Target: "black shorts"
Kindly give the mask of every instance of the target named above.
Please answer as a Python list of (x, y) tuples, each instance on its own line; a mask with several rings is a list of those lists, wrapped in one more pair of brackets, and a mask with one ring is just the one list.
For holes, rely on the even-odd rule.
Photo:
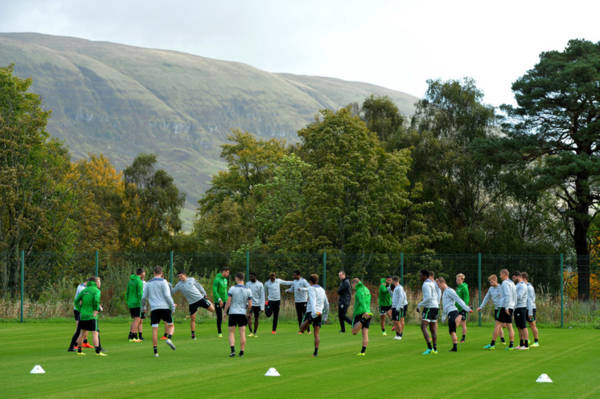
[(533, 311), (533, 315), (531, 316), (528, 315), (527, 317), (527, 321), (531, 323), (536, 321), (536, 310), (534, 307)]
[(405, 318), (407, 314), (408, 305), (403, 305), (405, 306), (401, 307), (399, 311), (394, 308), (392, 310), (392, 320), (395, 321), (400, 321), (400, 319)]
[(136, 307), (134, 308), (129, 308), (130, 314), (132, 318), (136, 318), (140, 317), (141, 313), (141, 311), (140, 307)]
[(152, 327), (158, 327), (159, 324), (161, 320), (165, 322), (167, 324), (173, 324), (172, 317), (172, 313), (170, 309), (157, 309), (151, 311), (150, 320), (151, 318), (151, 323)]
[(228, 326), (231, 327), (237, 327), (235, 326), (241, 327), (245, 326), (248, 324), (248, 320), (246, 315), (244, 314), (229, 314), (228, 319)]
[(259, 318), (259, 315), (261, 311), (261, 307), (259, 306), (252, 306), (252, 312), (254, 316), (256, 319)]
[(304, 314), (303, 322), (308, 321), (314, 327), (321, 327), (322, 323), (322, 315), (319, 315), (315, 318), (312, 317), (312, 313), (308, 312)]
[(422, 313), (422, 319), (423, 321), (432, 322), (437, 322), (439, 308), (424, 308), (423, 312)]
[(499, 319), (500, 313), (500, 309), (494, 309), (492, 314), (495, 321), (500, 321)]
[(80, 319), (80, 312), (78, 310), (74, 309), (74, 319), (77, 321), (81, 320)]
[(93, 319), (89, 320), (79, 320), (79, 326), (80, 330), (91, 331), (98, 331), (97, 321), (96, 319)]
[(519, 308), (515, 309), (514, 314), (514, 318), (517, 328), (522, 329), (526, 328), (527, 326), (527, 308), (522, 307), (524, 308)]
[(356, 325), (359, 321), (362, 325), (362, 328), (368, 329), (370, 325), (371, 319), (371, 318), (366, 319), (361, 316), (363, 315), (356, 315), (353, 320), (352, 326)]
[(467, 311), (463, 309), (464, 310), (459, 311), (458, 313), (462, 316), (462, 320), (467, 321), (468, 315)]
[(455, 333), (457, 325), (456, 324), (456, 318), (461, 314), (457, 311), (451, 311), (448, 315), (448, 323), (449, 333)]
[(192, 315), (196, 312), (199, 307), (201, 307), (205, 309), (207, 309), (211, 306), (211, 302), (206, 299), (207, 298), (203, 298), (198, 301), (189, 305), (189, 314)]
[(509, 313), (510, 314), (506, 314), (505, 309), (506, 308), (500, 308), (499, 310), (498, 308), (499, 315), (497, 320), (502, 323), (508, 324), (512, 324), (512, 321), (513, 309), (508, 309)]
[(140, 319), (145, 319), (146, 317), (145, 318), (145, 313), (146, 312), (142, 311), (140, 317), (142, 318)]
[(379, 307), (379, 311), (380, 315), (384, 315), (392, 308), (391, 304), (390, 306), (381, 306)]

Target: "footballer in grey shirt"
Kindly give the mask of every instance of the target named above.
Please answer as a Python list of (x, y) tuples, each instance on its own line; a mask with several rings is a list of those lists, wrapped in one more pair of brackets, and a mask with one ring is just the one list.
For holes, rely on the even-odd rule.
[(229, 357), (235, 357), (235, 330), (238, 326), (240, 337), (240, 348), (239, 357), (243, 356), (246, 344), (246, 336), (245, 332), (248, 321), (248, 314), (252, 306), (252, 291), (244, 286), (244, 274), (240, 272), (234, 276), (236, 285), (230, 288), (228, 292), (228, 298), (223, 312), (228, 315), (229, 341), (231, 351)]

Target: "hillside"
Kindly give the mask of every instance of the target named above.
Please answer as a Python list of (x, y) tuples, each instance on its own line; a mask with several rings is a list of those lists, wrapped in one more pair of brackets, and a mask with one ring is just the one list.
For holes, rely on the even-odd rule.
[(0, 33), (0, 67), (14, 63), (17, 76), (33, 78), (32, 91), (42, 95), (45, 107), (52, 110), (48, 131), (65, 142), (76, 160), (90, 153), (105, 153), (119, 169), (130, 163), (134, 156), (142, 151), (158, 153), (160, 165), (174, 176), (178, 185), (187, 194), (188, 214), (210, 181), (210, 176), (223, 167), (219, 147), (233, 128), (243, 129), (265, 138), (277, 137), (292, 141), (296, 139), (295, 132), (313, 119), (316, 112), (323, 108), (338, 108), (352, 102), (360, 102), (370, 94), (391, 96), (404, 114), (411, 114), (416, 98), (407, 94), (368, 84), (331, 78), (269, 73), (241, 63), (223, 61), (172, 51), (141, 48), (112, 43), (30, 33)]

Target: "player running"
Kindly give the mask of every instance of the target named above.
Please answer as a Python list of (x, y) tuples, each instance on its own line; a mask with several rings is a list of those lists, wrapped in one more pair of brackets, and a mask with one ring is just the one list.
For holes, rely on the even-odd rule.
[(130, 327), (129, 337), (128, 338), (129, 342), (135, 342), (137, 343), (142, 342), (138, 337), (138, 330), (141, 323), (141, 307), (143, 292), (143, 285), (144, 271), (142, 268), (138, 268), (135, 274), (131, 274), (127, 287), (126, 294), (126, 302), (133, 320)]
[[(465, 281), (465, 275), (461, 273), (456, 275), (456, 282), (457, 286), (456, 291), (457, 295), (462, 299), (464, 303), (469, 304), (470, 302), (469, 291), (467, 283)], [(462, 331), (462, 337), (459, 343), (464, 343), (466, 339), (467, 327), (467, 312), (459, 303), (456, 306), (459, 313), (462, 317), (460, 323)]]
[[(72, 352), (76, 351), (78, 347), (77, 342), (81, 332), (79, 325), (80, 316), (80, 312), (78, 311), (76, 306), (74, 304), (74, 318), (76, 322), (76, 330), (72, 337), (68, 350), (68, 352)], [(75, 295), (74, 300), (86, 287), (87, 281), (83, 282), (77, 286)], [(84, 335), (83, 346), (85, 348), (93, 348), (93, 346), (89, 345), (87, 338), (87, 331)]]
[(267, 300), (266, 304), (273, 316), (272, 329), (272, 334), (276, 334), (281, 300), (281, 285), (290, 286), (292, 285), (292, 282), (279, 279), (273, 271), (269, 276), (269, 280), (264, 283), (264, 287), (266, 291), (267, 295)]
[[(439, 310), (441, 290), (433, 280), (433, 273), (424, 269), (420, 271), (420, 278), (423, 283), (422, 287), (423, 299), (417, 306), (416, 311), (419, 312), (421, 308), (422, 316), (421, 329), (427, 344), (427, 349), (422, 355), (438, 354), (437, 347), (437, 319)], [(432, 335), (430, 339), (427, 329), (428, 326)]]
[(390, 292), (390, 287), (392, 280), (391, 276), (380, 280), (380, 284), (378, 294), (378, 300), (380, 320), (380, 325), (383, 336), (387, 336), (385, 329), (385, 320), (386, 316), (391, 317), (392, 300)]
[[(293, 274), (293, 279), (291, 287), (285, 292), (293, 292), (294, 296), (295, 306), (299, 329), (301, 325), (305, 314), (307, 310), (308, 290), (310, 286), (308, 282), (302, 277), (300, 271), (296, 270)], [(310, 326), (308, 326), (307, 330), (310, 335)], [(303, 333), (303, 331), (299, 331), (299, 335)]]
[(223, 267), (220, 273), (217, 274), (213, 282), (213, 298), (215, 306), (216, 316), (216, 322), (219, 339), (222, 337), (222, 329), (223, 309), (225, 302), (227, 299), (227, 280), (231, 270), (227, 267)]
[(352, 294), (352, 290), (351, 285), (345, 271), (340, 271), (338, 274), (340, 281), (340, 285), (337, 291), (338, 297), (338, 317), (340, 325), (340, 333), (345, 333), (345, 323), (352, 325), (352, 321), (346, 314), (351, 302)]
[(313, 355), (314, 357), (318, 356), (318, 352), (320, 341), (320, 330), (322, 322), (326, 321), (329, 311), (329, 303), (324, 289), (318, 285), (318, 275), (312, 273), (309, 277), (310, 286), (307, 293), (308, 294), (307, 309), (303, 322), (300, 327), (300, 331), (302, 332), (308, 328), (312, 324), (314, 331), (314, 350)]
[(103, 352), (99, 341), (97, 317), (101, 308), (100, 301), (101, 295), (100, 291), (101, 281), (98, 277), (90, 277), (85, 288), (75, 297), (74, 304), (78, 312), (80, 312), (79, 328), (81, 331), (77, 343), (77, 355), (83, 356), (86, 353), (82, 352), (83, 339), (85, 334), (92, 331), (92, 337), (96, 355), (103, 357), (108, 355)]
[(370, 309), (371, 301), (371, 295), (369, 289), (357, 278), (352, 279), (352, 286), (355, 290), (355, 296), (352, 334), (356, 335), (360, 330), (362, 335), (362, 348), (358, 356), (365, 356), (368, 343), (368, 331), (372, 316)]
[(177, 349), (171, 340), (174, 330), (172, 314), (175, 310), (175, 304), (172, 298), (169, 286), (166, 280), (162, 278), (162, 269), (159, 265), (154, 268), (154, 278), (148, 281), (145, 289), (143, 293), (142, 301), (143, 307), (150, 307), (150, 315), (152, 330), (152, 337), (154, 356), (159, 358), (158, 349), (158, 327), (161, 320), (166, 324), (167, 338), (164, 342), (173, 350)]
[(174, 287), (172, 294), (179, 292), (183, 294), (189, 305), (191, 337), (192, 340), (196, 340), (195, 329), (196, 314), (199, 307), (201, 307), (211, 312), (215, 312), (215, 306), (207, 299), (207, 295), (205, 290), (201, 284), (191, 277), (187, 277), (187, 273), (184, 271), (180, 271), (176, 274), (180, 281)]
[(458, 341), (456, 333), (457, 326), (461, 321), (463, 317), (458, 311), (457, 304), (461, 306), (461, 308), (468, 312), (472, 313), (472, 309), (463, 301), (453, 289), (449, 287), (443, 277), (438, 277), (436, 281), (442, 292), (442, 304), (443, 308), (442, 323), (447, 317), (449, 332), (452, 340), (453, 346), (450, 352), (457, 352), (457, 341)]
[(516, 271), (512, 275), (512, 279), (516, 286), (516, 302), (514, 314), (515, 323), (518, 329), (520, 341), (519, 346), (515, 349), (522, 350), (529, 350), (528, 341), (527, 316), (528, 311), (527, 306), (528, 297), (527, 286), (522, 280), (520, 272)]
[(530, 328), (531, 328), (534, 339), (534, 343), (529, 346), (533, 347), (539, 347), (539, 334), (536, 323), (536, 306), (535, 301), (536, 297), (535, 290), (530, 282), (529, 284), (528, 273), (522, 271), (521, 276), (524, 282), (526, 283), (528, 292), (527, 305), (528, 315), (527, 320)]
[(236, 325), (239, 329), (240, 339), (240, 350), (239, 355), (241, 358), (244, 354), (246, 343), (246, 338), (245, 331), (248, 320), (249, 312), (252, 306), (252, 294), (250, 290), (244, 286), (244, 273), (236, 273), (234, 278), (236, 285), (230, 288), (228, 292), (228, 298), (225, 307), (225, 314), (228, 315), (229, 344), (231, 350), (230, 357), (235, 357), (235, 331)]
[(407, 297), (405, 291), (403, 287), (399, 282), (400, 280), (398, 276), (393, 276), (392, 279), (392, 320), (394, 324), (395, 335), (394, 340), (402, 340), (403, 334), (404, 324), (408, 306)]
[[(249, 280), (246, 284), (246, 288), (250, 289), (252, 296), (252, 312), (250, 313), (249, 320), (248, 325), (249, 323), (250, 332), (249, 337), (258, 337), (257, 332), (259, 324), (259, 320), (260, 312), (264, 311), (265, 305), (265, 293), (263, 283), (257, 280), (255, 273), (249, 273)], [(252, 328), (252, 317), (254, 317), (254, 328)]]
[[(502, 294), (500, 285), (498, 284), (498, 280), (497, 275), (493, 274), (488, 277), (488, 281), (490, 286), (483, 300), (477, 310), (479, 312), (483, 309), (490, 299), (494, 305), (493, 316), (496, 323), (498, 323), (499, 313), (500, 305), (501, 307)], [(500, 338), (502, 343), (505, 344), (504, 332), (501, 327), (499, 331)], [(494, 332), (496, 328), (495, 326)]]

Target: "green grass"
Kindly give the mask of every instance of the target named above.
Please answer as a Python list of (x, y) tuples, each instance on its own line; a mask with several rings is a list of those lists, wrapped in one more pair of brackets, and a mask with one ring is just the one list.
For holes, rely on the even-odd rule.
[[(98, 358), (88, 349), (86, 358), (65, 352), (75, 323), (64, 321), (0, 322), (0, 369), (2, 373), (1, 398), (72, 398), (93, 397), (110, 398), (133, 397), (143, 398), (164, 397), (249, 398), (342, 397), (346, 398), (393, 397), (495, 398), (600, 397), (600, 383), (597, 378), (600, 361), (600, 335), (596, 329), (540, 329), (542, 347), (519, 353), (504, 351), (502, 345), (493, 353), (480, 348), (489, 341), (490, 327), (470, 327), (467, 343), (460, 345), (458, 353), (448, 353), (450, 342), (445, 325), (440, 335), (439, 356), (422, 356), (424, 343), (418, 326), (408, 325), (404, 341), (394, 341), (391, 336), (383, 337), (376, 326), (371, 328), (371, 338), (366, 357), (356, 357), (361, 345), (359, 336), (339, 335), (337, 325), (324, 326), (319, 358), (312, 358), (312, 336), (298, 336), (293, 323), (283, 323), (277, 336), (271, 336), (264, 322), (258, 338), (249, 338), (245, 358), (227, 358), (229, 350), (226, 338), (216, 338), (214, 323), (204, 322), (198, 326), (199, 337), (195, 342), (190, 340), (188, 323), (177, 322), (174, 339), (178, 349), (173, 353), (164, 343), (159, 344), (160, 358), (151, 357), (150, 327), (146, 325), (146, 342), (135, 345), (124, 340), (128, 331), (128, 322), (123, 320), (101, 320), (102, 341), (110, 357)], [(546, 373), (554, 380), (554, 384), (539, 384), (534, 381), (540, 373)], [(41, 364), (47, 372), (43, 375), (29, 375), (34, 364)], [(276, 367), (282, 377), (263, 377), (268, 367)]]

